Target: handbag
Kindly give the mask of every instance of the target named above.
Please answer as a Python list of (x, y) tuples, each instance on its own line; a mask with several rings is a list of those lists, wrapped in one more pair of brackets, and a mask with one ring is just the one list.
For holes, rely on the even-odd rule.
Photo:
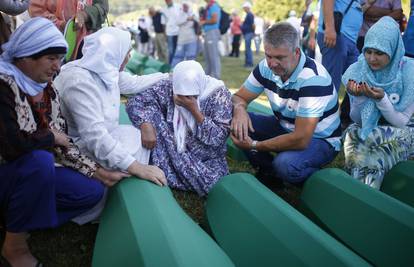
[[(339, 11), (335, 11), (333, 12), (334, 24), (335, 30), (337, 34), (340, 34), (342, 21), (344, 16), (346, 15), (350, 8), (352, 4), (355, 0), (351, 0), (351, 1), (348, 5), (344, 13), (342, 14), (343, 13)], [(323, 30), (325, 30), (325, 22), (323, 22)]]

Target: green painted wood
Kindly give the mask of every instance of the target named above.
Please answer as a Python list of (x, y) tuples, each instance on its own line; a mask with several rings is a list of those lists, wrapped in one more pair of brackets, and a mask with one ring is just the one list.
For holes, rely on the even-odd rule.
[(314, 173), (305, 183), (301, 197), (301, 208), (303, 212), (338, 239), (368, 261), (377, 266), (413, 266), (414, 260), (414, 209), (387, 195), (356, 180), (340, 169), (328, 168)]
[(256, 178), (249, 174), (243, 173), (236, 173), (222, 178), (213, 188), (208, 196), (206, 207), (206, 217), (209, 228), (215, 239), (238, 267), (247, 267), (258, 266), (262, 267), (275, 266), (370, 266), (368, 263), (333, 238), (260, 183)]
[(381, 187), (381, 191), (403, 202), (412, 207), (414, 207), (414, 161), (406, 161), (399, 163), (390, 170), (385, 176)]
[(119, 183), (110, 191), (106, 206), (102, 215), (95, 243), (92, 263), (92, 267), (113, 267), (117, 266), (128, 267), (189, 267), (234, 266), (229, 258), (210, 236), (205, 233), (179, 206), (168, 187), (161, 187), (144, 180), (133, 178), (128, 178)]

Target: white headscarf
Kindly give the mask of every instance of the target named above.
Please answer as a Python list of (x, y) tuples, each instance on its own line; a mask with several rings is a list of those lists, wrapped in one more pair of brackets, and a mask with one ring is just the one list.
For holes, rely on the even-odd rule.
[(103, 82), (108, 90), (118, 87), (118, 84), (120, 68), (127, 54), (131, 47), (131, 36), (129, 32), (113, 27), (105, 27), (94, 33), (89, 35), (84, 38), (84, 45), (82, 49), (83, 56), (81, 59), (70, 62), (62, 67), (62, 71), (75, 66), (86, 69), (97, 74)]
[(15, 58), (21, 58), (34, 55), (46, 49), (54, 47), (61, 47), (67, 49), (68, 46), (62, 34), (53, 23), (46, 19), (41, 17), (36, 17), (28, 20), (19, 27), (16, 30), (10, 37), (9, 41), (2, 45), (3, 52), (0, 57), (0, 72), (12, 76), (19, 87), (22, 91), (32, 96), (36, 95), (42, 91), (46, 87), (47, 83), (40, 83), (33, 81), (30, 77), (26, 76), (23, 72), (12, 63)]
[[(218, 89), (224, 86), (224, 83), (221, 81), (206, 75), (200, 63), (192, 60), (180, 62), (176, 65), (173, 71), (173, 91), (174, 95), (193, 96), (198, 96), (197, 99), (198, 106), (200, 107), (200, 102), (207, 98)], [(186, 108), (175, 105), (173, 121), (174, 133), (178, 152), (180, 153), (185, 151), (185, 141), (188, 129), (195, 133), (197, 128), (196, 121), (192, 114)]]

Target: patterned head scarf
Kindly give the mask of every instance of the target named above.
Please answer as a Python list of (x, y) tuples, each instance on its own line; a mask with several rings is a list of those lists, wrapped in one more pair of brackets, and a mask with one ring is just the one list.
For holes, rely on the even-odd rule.
[(120, 68), (127, 54), (131, 48), (131, 36), (129, 32), (113, 27), (105, 27), (94, 33), (89, 35), (84, 38), (84, 45), (82, 49), (83, 57), (80, 59), (70, 62), (62, 67), (62, 71), (66, 70), (72, 67), (81, 67), (97, 74), (103, 82), (108, 90), (118, 87), (118, 84)]
[[(407, 62), (408, 59), (404, 57), (405, 51), (399, 28), (395, 20), (387, 16), (382, 18), (370, 28), (365, 37), (363, 52), (359, 57), (357, 62), (351, 65), (344, 74), (342, 80), (345, 85), (351, 79), (357, 82), (366, 82), (371, 86), (384, 89), (397, 111), (404, 111), (414, 100), (413, 76), (414, 71), (412, 62)], [(376, 105), (374, 100), (370, 99), (365, 102), (361, 112), (362, 127), (359, 135), (364, 141), (371, 132), (373, 128), (377, 126), (381, 114)], [(372, 71), (365, 59), (364, 53), (367, 48), (372, 48), (383, 52), (389, 56), (390, 62), (383, 69)], [(355, 98), (354, 96), (350, 96), (351, 105)], [(411, 75), (405, 75), (411, 73)]]
[[(174, 95), (193, 96), (197, 96), (197, 103), (200, 108), (200, 102), (204, 100), (225, 84), (222, 82), (206, 75), (200, 63), (193, 60), (178, 62), (173, 71), (173, 91)], [(188, 129), (190, 129), (194, 135), (197, 128), (196, 121), (192, 114), (186, 108), (175, 105), (173, 121), (174, 130), (174, 134), (177, 146), (177, 151), (180, 153), (185, 151), (185, 141)]]
[(32, 96), (36, 95), (44, 89), (47, 83), (39, 83), (34, 81), (23, 73), (22, 71), (13, 64), (13, 59), (28, 57), (42, 52), (49, 48), (64, 48), (65, 52), (68, 46), (61, 32), (57, 29), (53, 23), (46, 19), (41, 17), (37, 17), (30, 19), (16, 29), (10, 37), (9, 41), (2, 45), (3, 52), (0, 57), (0, 72), (12, 76), (21, 90)]

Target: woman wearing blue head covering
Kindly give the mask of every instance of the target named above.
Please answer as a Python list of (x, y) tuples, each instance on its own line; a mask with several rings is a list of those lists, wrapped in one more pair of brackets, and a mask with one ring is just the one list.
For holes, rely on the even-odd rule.
[(382, 18), (370, 28), (366, 35), (363, 51), (357, 62), (350, 66), (343, 76), (342, 81), (346, 86), (351, 102), (351, 109), (350, 116), (355, 123), (348, 128), (344, 139), (345, 168), (352, 176), (375, 188), (380, 188), (385, 173), (393, 166), (399, 162), (407, 159), (414, 154), (414, 121), (412, 117), (414, 110), (414, 61), (404, 56), (405, 51), (398, 25), (392, 18), (387, 16)]
[[(2, 46), (3, 52), (0, 57), (0, 215), (6, 234), (1, 254), (1, 266), (40, 266), (30, 252), (26, 242), (26, 232), (31, 230), (54, 227), (76, 217), (85, 219), (85, 214), (93, 215), (90, 210), (99, 206), (104, 193), (103, 183), (110, 185), (126, 175), (120, 172), (110, 172), (100, 167), (93, 161), (80, 153), (78, 149), (66, 135), (66, 123), (60, 114), (60, 108), (58, 95), (51, 82), (52, 78), (60, 68), (60, 63), (67, 50), (67, 44), (62, 35), (51, 22), (43, 18), (34, 18), (21, 25), (11, 36), (9, 41)], [(59, 162), (59, 167), (54, 165)]]

